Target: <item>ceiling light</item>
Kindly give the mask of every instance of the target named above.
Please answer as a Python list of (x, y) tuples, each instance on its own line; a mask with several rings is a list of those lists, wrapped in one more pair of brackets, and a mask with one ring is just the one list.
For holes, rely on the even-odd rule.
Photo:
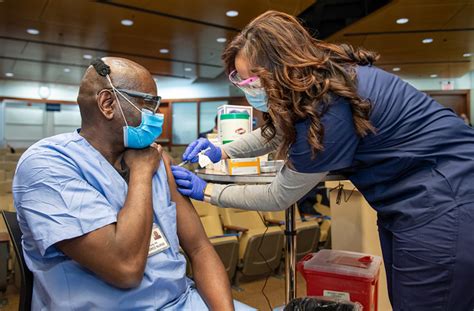
[(226, 15), (229, 17), (234, 17), (238, 16), (239, 12), (235, 10), (230, 10), (226, 12)]
[(404, 24), (408, 23), (409, 19), (407, 18), (400, 18), (396, 20), (396, 23), (399, 24)]
[(166, 54), (169, 53), (169, 49), (163, 48), (158, 51), (162, 54)]
[(431, 38), (426, 38), (422, 40), (422, 43), (427, 44), (434, 42), (433, 41), (433, 39)]
[(222, 43), (226, 42), (228, 40), (226, 38), (220, 37), (216, 39), (217, 42)]
[(400, 71), (400, 68), (399, 67), (395, 67), (392, 69), (395, 73), (396, 72)]
[(134, 24), (133, 20), (127, 19), (123, 19), (122, 21), (121, 19), (121, 24), (125, 26), (132, 26)]
[(69, 68), (64, 68), (64, 72), (67, 73), (68, 73), (72, 70)]
[(12, 77), (15, 75), (13, 73), (9, 72), (5, 73), (5, 76), (8, 77)]
[(30, 28), (26, 30), (28, 34), (35, 35), (37, 35), (41, 32), (37, 29), (33, 28)]
[(183, 69), (187, 72), (191, 72), (192, 70), (192, 68), (188, 67), (187, 67)]
[(471, 57), (472, 55), (472, 53), (465, 53), (464, 52), (463, 57)]
[(436, 74), (431, 74), (430, 76), (431, 78), (435, 78), (439, 76)]
[(84, 54), (83, 57), (83, 58), (88, 60), (92, 59), (92, 55), (88, 54)]
[(39, 93), (40, 98), (45, 99), (49, 98), (50, 94), (50, 88), (47, 86), (40, 86), (38, 90), (38, 95)]

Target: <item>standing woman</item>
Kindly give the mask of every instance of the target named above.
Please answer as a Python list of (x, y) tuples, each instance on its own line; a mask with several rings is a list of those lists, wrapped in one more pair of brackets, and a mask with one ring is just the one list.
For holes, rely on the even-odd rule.
[(195, 161), (198, 152), (209, 147), (207, 154), (213, 162), (228, 158), (257, 156), (276, 150), (280, 157), (288, 160), (271, 185), (226, 185), (208, 184), (187, 170), (173, 166), (173, 173), (181, 193), (199, 200), (205, 199), (216, 205), (255, 210), (284, 210), (310, 190), (330, 171), (339, 171), (348, 177), (377, 212), (380, 237), (387, 274), (390, 299), (394, 310), (474, 310), (474, 131), (453, 113), (397, 77), (372, 65), (378, 57), (375, 53), (343, 44), (337, 45), (314, 39), (291, 15), (270, 11), (256, 18), (229, 44), (222, 57), (232, 82), (244, 91), (246, 98), (252, 106), (264, 112), (265, 126), (232, 143), (217, 148), (204, 138), (193, 142), (186, 151), (182, 159)]

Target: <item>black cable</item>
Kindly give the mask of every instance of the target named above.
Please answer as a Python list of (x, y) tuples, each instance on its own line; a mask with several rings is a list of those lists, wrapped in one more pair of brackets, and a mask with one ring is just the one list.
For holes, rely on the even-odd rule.
[(267, 303), (269, 307), (270, 311), (273, 310), (272, 306), (269, 299), (265, 293), (266, 292), (264, 292), (268, 282), (268, 280), (272, 273), (272, 269), (265, 257), (261, 252), (261, 247), (262, 247), (265, 236), (269, 228), (260, 212), (257, 212), (262, 221), (266, 226), (266, 228), (263, 234), (258, 247), (258, 252), (259, 254), (263, 259), (269, 270), (269, 271), (265, 279), (264, 285), (263, 286), (261, 290), (261, 292), (266, 300)]
[(336, 198), (336, 204), (340, 205), (341, 201), (341, 197), (343, 196), (343, 200), (346, 204), (349, 201), (354, 192), (356, 188), (355, 186), (352, 190), (351, 190), (349, 195), (346, 198), (346, 194), (344, 191), (344, 185), (339, 182), (339, 185), (329, 190), (330, 192), (334, 190), (338, 190), (338, 192)]

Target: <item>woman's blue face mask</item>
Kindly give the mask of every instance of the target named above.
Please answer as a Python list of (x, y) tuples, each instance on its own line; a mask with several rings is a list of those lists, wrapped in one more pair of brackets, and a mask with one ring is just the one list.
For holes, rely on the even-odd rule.
[(264, 112), (268, 112), (268, 97), (264, 88), (262, 87), (261, 82), (259, 77), (255, 76), (245, 79), (241, 78), (236, 70), (233, 70), (229, 75), (229, 80), (237, 87), (243, 91), (247, 100), (251, 106), (260, 111)]
[[(162, 127), (164, 120), (164, 115), (159, 113), (155, 113), (152, 111), (145, 108), (140, 109), (134, 104), (120, 91), (113, 86), (110, 80), (109, 80), (123, 118), (125, 125), (123, 128), (124, 145), (126, 148), (141, 149), (148, 147), (162, 134)], [(135, 127), (129, 126), (126, 119), (119, 99), (117, 95), (118, 94), (137, 110), (141, 112), (141, 122), (139, 126)]]
[(246, 98), (250, 105), (254, 107), (256, 109), (263, 112), (268, 112), (268, 97), (264, 89), (262, 87), (259, 91), (255, 90), (253, 95), (247, 94), (249, 93), (244, 93)]

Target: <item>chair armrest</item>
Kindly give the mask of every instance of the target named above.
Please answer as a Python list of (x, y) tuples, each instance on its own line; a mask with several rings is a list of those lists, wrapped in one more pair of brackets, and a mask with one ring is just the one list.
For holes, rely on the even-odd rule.
[(0, 232), (0, 242), (8, 242), (10, 241), (9, 234), (5, 232)]
[(209, 237), (209, 239), (212, 239), (226, 237), (233, 237), (231, 236), (239, 237), (239, 234), (237, 233), (228, 233), (226, 234), (214, 236)]
[(329, 216), (322, 215), (304, 214), (302, 212), (301, 216), (306, 220), (310, 220), (311, 219), (319, 221), (317, 222), (322, 222), (324, 220), (331, 220), (331, 217)]
[(272, 219), (265, 219), (265, 222), (269, 223), (267, 224), (276, 225), (284, 225), (285, 223), (285, 221), (281, 221)]
[(246, 228), (237, 226), (229, 225), (225, 225), (223, 226), (225, 230), (228, 230), (242, 232), (246, 232), (250, 229)]

